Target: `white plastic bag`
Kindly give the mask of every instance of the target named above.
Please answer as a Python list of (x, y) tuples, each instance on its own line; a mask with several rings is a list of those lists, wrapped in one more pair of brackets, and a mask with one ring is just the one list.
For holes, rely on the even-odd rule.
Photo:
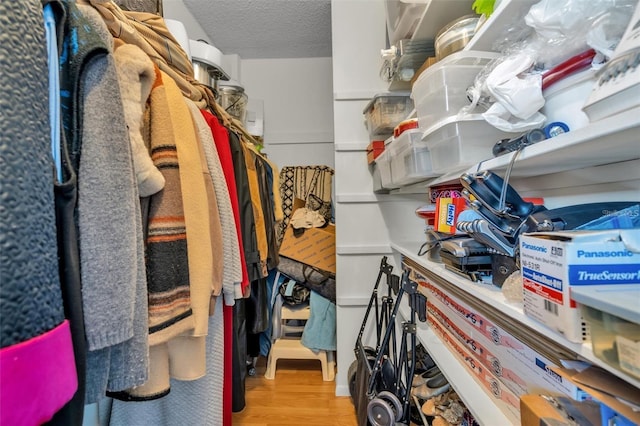
[(533, 57), (525, 53), (509, 57), (499, 64), (493, 70), (487, 77), (486, 84), (489, 91), (494, 98), (510, 113), (518, 118), (527, 119), (540, 109), (545, 103), (541, 88), (542, 84), (541, 75), (537, 74), (527, 73), (534, 65), (535, 61)]
[(599, 53), (610, 59), (624, 32), (629, 23), (630, 17), (633, 13), (633, 7), (626, 5), (609, 11), (601, 15), (592, 23), (591, 28), (586, 37), (586, 41), (588, 45)]
[(551, 68), (561, 62), (591, 47), (608, 57), (607, 51), (613, 49), (622, 35), (615, 33), (625, 28), (638, 0), (542, 0), (532, 6), (525, 17), (526, 24), (535, 30), (534, 42), (539, 45), (537, 59), (537, 63), (547, 69)]
[(535, 29), (536, 33), (545, 38), (550, 39), (564, 38), (572, 33), (580, 33), (579, 29), (584, 23), (585, 18), (590, 15), (587, 13), (594, 8), (598, 8), (600, 1), (568, 0), (543, 0), (533, 5), (525, 17), (525, 21), (527, 25)]
[(530, 72), (535, 62), (533, 56), (525, 53), (520, 53), (506, 58), (492, 69), (486, 78), (485, 83), (486, 88), (495, 102), (483, 115), (484, 119), (490, 124), (499, 129), (506, 132), (523, 132), (535, 128), (541, 127), (545, 120), (544, 116), (538, 112), (545, 102), (541, 87), (542, 82), (540, 74)]
[(514, 133), (523, 132), (542, 127), (546, 120), (546, 116), (537, 111), (531, 116), (526, 119), (519, 119), (510, 114), (500, 103), (494, 103), (487, 111), (482, 114), (485, 121), (501, 131)]

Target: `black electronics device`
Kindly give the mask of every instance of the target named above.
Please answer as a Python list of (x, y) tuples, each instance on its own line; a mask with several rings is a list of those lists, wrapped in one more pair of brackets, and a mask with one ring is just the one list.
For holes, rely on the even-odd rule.
[(513, 257), (509, 257), (497, 254), (491, 254), (491, 265), (492, 283), (497, 286), (501, 288), (506, 280), (514, 271), (518, 269), (515, 259)]
[(490, 275), (492, 267), (491, 260), (491, 255), (488, 247), (467, 236), (463, 236), (441, 242), (440, 256), (445, 267), (450, 270), (466, 277), (475, 282), (482, 280), (482, 276)]
[(493, 155), (497, 157), (517, 150), (523, 147), (537, 143), (547, 138), (545, 131), (542, 129), (533, 129), (522, 135), (511, 139), (502, 139), (495, 144), (492, 151)]
[[(543, 206), (533, 204), (522, 199), (518, 193), (499, 176), (489, 171), (462, 175), (461, 180), (464, 189), (462, 193), (470, 205), (482, 218), (471, 221), (465, 221), (457, 223), (457, 229), (466, 233), (475, 240), (489, 249), (488, 254), (506, 257), (506, 260), (495, 256), (489, 263), (493, 266), (495, 285), (501, 285), (510, 274), (517, 269), (519, 238), (523, 233), (549, 231), (571, 230), (601, 217), (612, 211), (619, 211), (638, 203), (638, 201), (592, 203), (563, 207), (550, 210)], [(450, 265), (453, 261), (450, 255), (445, 255), (444, 244), (440, 255), (447, 258)], [(465, 263), (457, 259), (456, 263), (461, 264)]]

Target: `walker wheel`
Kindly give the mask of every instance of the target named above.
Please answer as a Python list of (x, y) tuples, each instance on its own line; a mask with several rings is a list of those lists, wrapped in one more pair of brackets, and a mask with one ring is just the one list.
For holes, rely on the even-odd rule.
[(396, 413), (395, 418), (396, 421), (400, 421), (404, 414), (402, 404), (397, 396), (391, 392), (387, 391), (383, 391), (378, 394), (378, 397), (389, 401), (392, 405), (395, 413)]
[(368, 413), (369, 421), (375, 426), (391, 426), (396, 424), (403, 416), (403, 410), (401, 402), (396, 395), (388, 391), (381, 391), (368, 405)]
[(394, 420), (395, 416), (391, 407), (387, 402), (379, 398), (375, 398), (370, 401), (367, 407), (367, 411), (369, 422), (374, 426), (393, 426), (395, 422)]

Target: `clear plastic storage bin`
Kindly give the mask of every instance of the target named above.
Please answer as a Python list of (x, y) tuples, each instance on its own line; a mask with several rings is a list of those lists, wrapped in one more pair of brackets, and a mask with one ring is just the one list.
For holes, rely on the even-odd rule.
[(485, 66), (500, 55), (489, 52), (464, 51), (455, 53), (434, 64), (421, 73), (413, 86), (412, 94), (420, 127), (426, 129), (435, 125), (440, 121), (457, 115), (462, 108), (470, 104), (467, 95), (467, 87), (472, 86), (477, 75)]
[(376, 159), (375, 166), (378, 170), (380, 175), (380, 183), (382, 188), (387, 189), (393, 189), (398, 187), (393, 185), (391, 171), (391, 156), (390, 149), (387, 147)]
[(380, 170), (379, 166), (374, 163), (371, 166), (372, 177), (373, 191), (374, 193), (378, 193), (387, 192), (387, 191), (382, 185)]
[(391, 178), (394, 185), (399, 186), (411, 184), (435, 176), (432, 169), (431, 156), (427, 144), (422, 141), (422, 131), (418, 129), (404, 131), (390, 146), (391, 160)]
[(516, 137), (519, 133), (507, 133), (499, 130), (486, 122), (481, 115), (472, 115), (464, 120), (458, 120), (454, 117), (443, 121), (437, 125), (425, 131), (423, 138), (429, 148), (434, 173), (439, 174), (465, 168), (481, 161), (493, 158), (492, 149), (497, 140)]
[(408, 92), (396, 92), (394, 93), (384, 93), (376, 94), (367, 105), (363, 111), (366, 126), (369, 132), (371, 140), (385, 138), (392, 135), (395, 126), (406, 118), (413, 109), (413, 102)]
[(584, 286), (574, 289), (572, 286), (572, 297), (581, 304), (582, 315), (590, 330), (592, 348), (594, 355), (610, 366), (640, 379), (640, 284), (622, 284), (620, 285)]

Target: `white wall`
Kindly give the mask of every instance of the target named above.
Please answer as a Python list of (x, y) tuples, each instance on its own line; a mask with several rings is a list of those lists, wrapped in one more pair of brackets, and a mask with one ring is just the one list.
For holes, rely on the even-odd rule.
[[(326, 165), (334, 167), (333, 140), (333, 107), (332, 62), (331, 58), (263, 59), (245, 59), (239, 58), (240, 68), (236, 73), (249, 98), (264, 100), (265, 151), (279, 167), (291, 165)], [(202, 39), (212, 43), (202, 27), (181, 0), (163, 0), (163, 13), (165, 18), (181, 21), (185, 25), (190, 39)], [(235, 52), (223, 52), (227, 58)]]
[(197, 40), (204, 40), (211, 44), (213, 44), (210, 38), (206, 34), (204, 30), (184, 4), (182, 0), (163, 0), (163, 17), (167, 19), (172, 19), (180, 21), (184, 24), (190, 39)]
[[(385, 12), (383, 0), (368, 1), (350, 0), (332, 0), (332, 20), (334, 119), (336, 171), (335, 182), (336, 201), (337, 303), (337, 334), (338, 348), (337, 355), (338, 373), (336, 377), (336, 395), (349, 395), (347, 371), (355, 358), (353, 350), (375, 282), (382, 255), (392, 255), (384, 214), (373, 191), (370, 172), (366, 160), (366, 148), (369, 142), (369, 136), (363, 121), (363, 109), (375, 94), (386, 90), (386, 85), (378, 76), (380, 62), (379, 49), (385, 45)], [(365, 336), (364, 345), (377, 346), (372, 335)], [(367, 318), (367, 325), (375, 324), (374, 314)], [(380, 287), (381, 294), (386, 294), (386, 289)], [(395, 267), (393, 272), (399, 275), (399, 268)]]
[(334, 167), (333, 148), (333, 133), (332, 62), (331, 58), (303, 58), (299, 59), (242, 59), (241, 64), (241, 82), (249, 98), (264, 100), (265, 153), (280, 167), (294, 165), (326, 165)]

